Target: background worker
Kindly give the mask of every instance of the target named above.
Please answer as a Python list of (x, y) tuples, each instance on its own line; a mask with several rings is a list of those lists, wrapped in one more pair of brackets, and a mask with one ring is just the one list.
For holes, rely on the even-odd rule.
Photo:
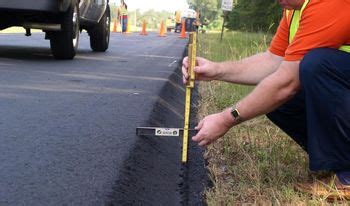
[(194, 26), (193, 24), (195, 31), (198, 31), (199, 27), (201, 24), (201, 13), (197, 8), (196, 13), (196, 20), (193, 22)]
[(175, 32), (180, 32), (181, 30), (181, 26), (182, 22), (181, 17), (181, 11), (179, 10), (178, 9), (175, 13)]
[[(350, 45), (350, 0), (323, 1), (309, 0), (278, 0), (284, 8), (284, 14), (279, 26), (268, 51), (244, 59), (240, 61), (216, 63), (199, 57), (195, 69), (197, 79), (202, 81), (219, 80), (240, 84), (257, 85), (251, 93), (233, 106), (219, 113), (210, 115), (201, 120), (196, 128), (200, 131), (192, 139), (198, 142), (200, 146), (206, 146), (221, 137), (231, 128), (242, 122), (264, 114), (296, 141), (309, 154), (309, 166), (312, 171), (331, 171), (336, 173), (330, 177), (335, 181), (333, 194), (329, 195), (329, 189), (322, 183), (329, 183), (329, 179), (296, 184), (295, 189), (311, 194), (331, 198), (350, 198)], [(188, 83), (188, 57), (183, 60), (183, 77), (184, 83)]]
[(121, 3), (118, 9), (118, 14), (119, 18), (122, 28), (122, 33), (126, 33), (127, 29), (128, 21), (128, 16), (127, 5), (124, 0), (121, 0), (120, 3)]

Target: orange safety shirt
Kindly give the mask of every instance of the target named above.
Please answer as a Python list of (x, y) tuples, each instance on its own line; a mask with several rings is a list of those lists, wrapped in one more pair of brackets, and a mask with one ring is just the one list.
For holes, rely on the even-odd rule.
[(284, 60), (289, 61), (294, 61), (301, 60), (307, 52), (315, 48), (333, 48), (338, 49), (344, 45), (350, 45), (350, 0), (311, 0), (306, 6), (302, 13), (298, 29), (293, 40), (289, 44), (289, 32), (293, 11), (289, 12), (284, 11), (283, 17), (280, 23), (277, 31), (270, 45), (269, 51), (276, 55), (284, 57)]

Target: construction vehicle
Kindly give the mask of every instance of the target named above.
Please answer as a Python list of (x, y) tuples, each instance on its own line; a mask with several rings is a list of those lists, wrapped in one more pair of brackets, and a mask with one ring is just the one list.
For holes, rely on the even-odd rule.
[(187, 9), (185, 10), (181, 10), (183, 11), (177, 10), (175, 13), (174, 18), (172, 18), (172, 25), (167, 26), (168, 30), (168, 31), (174, 29), (175, 33), (180, 33), (182, 28), (182, 23), (185, 22), (186, 27), (186, 31), (190, 32), (195, 31), (197, 30), (198, 26), (197, 27), (198, 21), (198, 17), (197, 19), (198, 13), (192, 9)]

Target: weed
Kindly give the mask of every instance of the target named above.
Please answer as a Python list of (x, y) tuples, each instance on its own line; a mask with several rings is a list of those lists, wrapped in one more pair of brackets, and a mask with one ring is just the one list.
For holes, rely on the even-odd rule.
[[(205, 155), (207, 160), (213, 187), (206, 190), (206, 200), (209, 206), (214, 205), (328, 205), (325, 200), (305, 196), (294, 191), (293, 186), (297, 181), (305, 181), (309, 176), (307, 154), (291, 139), (264, 116), (262, 116), (233, 128), (222, 138), (208, 147)], [(254, 33), (226, 32), (223, 42), (219, 43), (220, 34), (210, 33), (199, 35), (199, 55), (214, 61), (237, 60), (257, 53), (267, 49), (272, 36)], [(209, 114), (218, 112), (227, 107), (232, 105), (250, 92), (254, 87), (237, 85), (215, 81), (211, 82), (201, 82), (199, 88), (200, 92), (199, 119)]]

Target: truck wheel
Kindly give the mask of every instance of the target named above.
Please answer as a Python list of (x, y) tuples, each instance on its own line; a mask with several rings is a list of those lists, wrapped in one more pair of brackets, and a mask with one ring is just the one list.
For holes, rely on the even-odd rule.
[(78, 47), (79, 37), (79, 5), (77, 0), (68, 10), (68, 11), (62, 14), (61, 32), (54, 32), (50, 40), (51, 49), (53, 56), (57, 59), (73, 59), (76, 53)]
[(98, 52), (104, 52), (108, 49), (110, 37), (110, 12), (109, 5), (106, 10), (99, 23), (90, 29), (88, 32), (90, 36), (90, 45), (92, 50)]

